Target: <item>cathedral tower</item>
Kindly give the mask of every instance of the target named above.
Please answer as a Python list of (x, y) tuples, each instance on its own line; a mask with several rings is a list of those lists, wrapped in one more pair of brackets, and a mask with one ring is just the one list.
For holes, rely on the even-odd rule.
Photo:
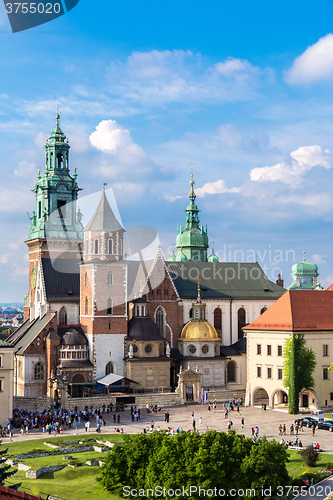
[[(189, 204), (186, 209), (186, 222), (185, 227), (181, 224), (177, 231), (176, 243), (177, 251), (176, 261), (192, 261), (207, 262), (208, 236), (207, 229), (200, 222), (198, 214), (199, 210), (195, 202), (196, 196), (194, 190), (194, 184), (193, 175), (192, 173), (190, 183)], [(169, 260), (173, 260), (173, 255)]]
[[(57, 267), (57, 272), (66, 272), (59, 263), (59, 259), (69, 258), (79, 260), (81, 256), (82, 226), (81, 222), (82, 214), (77, 209), (77, 199), (79, 190), (76, 169), (72, 177), (69, 168), (69, 151), (70, 147), (66, 138), (59, 125), (60, 115), (56, 114), (56, 126), (49, 138), (46, 139), (45, 152), (45, 170), (43, 175), (38, 171), (37, 181), (33, 191), (36, 197), (36, 210), (32, 213), (28, 239), (26, 243), (29, 249), (29, 292), (25, 298), (25, 320), (30, 316), (32, 320), (47, 309), (45, 293), (45, 286), (42, 265), (42, 259), (47, 259), (45, 265), (53, 268)], [(58, 258), (58, 266), (53, 265)], [(39, 285), (41, 291), (35, 291)]]
[(92, 218), (84, 229), (84, 259), (80, 267), (80, 321), (83, 331), (87, 335), (90, 347), (91, 359), (94, 365), (94, 378), (98, 380), (109, 373), (123, 374), (124, 342), (127, 332), (127, 263), (124, 257), (124, 229), (115, 216), (103, 189), (100, 202)]

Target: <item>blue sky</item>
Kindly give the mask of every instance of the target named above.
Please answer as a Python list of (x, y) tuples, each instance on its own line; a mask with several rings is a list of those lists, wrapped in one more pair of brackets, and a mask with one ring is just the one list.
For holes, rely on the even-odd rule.
[(183, 222), (189, 188), (190, 164), (194, 163), (197, 198), (202, 223), (208, 224), (210, 241), (221, 258), (251, 260), (255, 252), (272, 280), (281, 269), (287, 286), (291, 283), (290, 272), (294, 258), (299, 262), (305, 249), (309, 260), (318, 263), (321, 281), (325, 286), (333, 282), (332, 203), (331, 199), (333, 134), (333, 5), (329, 2), (248, 2), (197, 1), (121, 2), (80, 0), (79, 4), (66, 15), (40, 27), (12, 35), (3, 7), (0, 3), (0, 103), (1, 235), (0, 244), (1, 302), (21, 300), (28, 287), (26, 238), (30, 224), (26, 212), (35, 209), (33, 190), (38, 168), (43, 170), (45, 137), (54, 128), (57, 103), (61, 110), (61, 125), (71, 144), (71, 168), (77, 167), (82, 197), (101, 190), (104, 181), (113, 188), (124, 225), (149, 225), (158, 231), (164, 252), (167, 257), (175, 240), (177, 223)]

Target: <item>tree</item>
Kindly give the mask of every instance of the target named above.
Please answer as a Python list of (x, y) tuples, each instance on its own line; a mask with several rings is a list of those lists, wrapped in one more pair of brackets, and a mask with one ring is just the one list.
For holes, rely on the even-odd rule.
[(278, 486), (285, 486), (291, 482), (286, 469), (287, 455), (286, 447), (274, 441), (269, 442), (265, 439), (254, 442), (250, 439), (231, 431), (227, 433), (210, 431), (202, 435), (183, 431), (172, 437), (165, 432), (154, 432), (150, 435), (138, 435), (126, 436), (124, 443), (115, 445), (101, 469), (99, 480), (106, 489), (121, 496), (135, 498), (147, 497), (145, 492), (149, 491), (149, 498), (161, 498), (159, 487), (166, 488), (162, 495), (165, 500), (174, 499), (173, 491), (184, 488), (188, 492), (185, 496), (190, 500), (201, 500), (203, 488), (207, 492), (215, 489), (226, 492), (221, 496), (226, 497), (228, 491), (237, 488), (237, 499), (248, 498), (246, 491), (250, 489), (255, 492), (250, 498), (258, 500), (262, 498), (261, 491), (263, 485), (271, 487), (273, 493)]
[(316, 364), (315, 354), (312, 349), (306, 346), (306, 341), (303, 334), (294, 334), (286, 340), (284, 351), (284, 387), (289, 389), (288, 399), (289, 405), (289, 413), (296, 414), (299, 412), (299, 397), (302, 390), (310, 390), (314, 388), (314, 379), (313, 374)]
[[(10, 477), (16, 473), (18, 471), (14, 470), (11, 470), (10, 472), (11, 466), (9, 465), (5, 465), (2, 467), (0, 467), (0, 485), (3, 486), (5, 481), (8, 477)], [(6, 460), (5, 456), (7, 453), (8, 449), (4, 449), (6, 450), (0, 450), (1, 457), (0, 460), (0, 465), (4, 464)], [(11, 485), (11, 489), (16, 489), (22, 484), (20, 483), (15, 485)]]
[(302, 459), (308, 467), (314, 467), (316, 466), (319, 459), (319, 453), (317, 449), (315, 447), (311, 446), (307, 446), (307, 447), (300, 451), (299, 450), (299, 455), (300, 453)]

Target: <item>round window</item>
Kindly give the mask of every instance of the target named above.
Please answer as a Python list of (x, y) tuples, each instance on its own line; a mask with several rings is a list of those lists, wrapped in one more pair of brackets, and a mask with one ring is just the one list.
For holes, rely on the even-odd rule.
[(145, 346), (145, 351), (146, 353), (150, 353), (152, 350), (152, 346), (148, 344), (148, 345)]
[(192, 354), (194, 354), (196, 352), (196, 348), (195, 345), (191, 345), (188, 347), (188, 351)]
[(134, 343), (133, 348), (133, 353), (136, 353), (138, 350), (137, 344), (136, 346)]
[(208, 353), (209, 349), (208, 345), (203, 345), (201, 350), (203, 351), (201, 352), (205, 354)]

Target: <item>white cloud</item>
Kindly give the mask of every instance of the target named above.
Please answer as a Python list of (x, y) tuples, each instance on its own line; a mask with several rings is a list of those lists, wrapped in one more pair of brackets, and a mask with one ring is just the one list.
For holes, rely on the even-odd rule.
[(196, 194), (199, 198), (203, 197), (207, 194), (214, 194), (233, 193), (237, 193), (241, 192), (239, 187), (235, 187), (228, 189), (224, 180), (220, 180), (213, 182), (204, 184), (204, 186), (195, 190)]
[(330, 199), (330, 195), (327, 193), (319, 193), (316, 192), (312, 193), (292, 194), (284, 196), (284, 194), (278, 198), (281, 203), (288, 203), (295, 204), (310, 208), (314, 208), (319, 209), (320, 212), (325, 212), (331, 209)]
[(291, 67), (286, 71), (285, 76), (286, 82), (292, 85), (299, 85), (312, 83), (322, 81), (331, 81), (333, 76), (333, 35), (331, 33), (321, 38), (314, 44), (308, 47), (305, 52), (295, 59)]
[(146, 156), (145, 151), (139, 146), (133, 142), (129, 131), (125, 129), (114, 120), (103, 120), (96, 126), (96, 130), (89, 137), (91, 144), (96, 148), (103, 152), (114, 154), (122, 150), (127, 152), (128, 154), (138, 156), (142, 158)]
[(37, 174), (37, 165), (35, 162), (31, 161), (23, 160), (18, 163), (18, 168), (14, 171), (14, 175), (17, 177), (31, 179), (31, 178), (35, 178)]
[(328, 255), (314, 254), (313, 254), (311, 258), (311, 262), (313, 262), (317, 264), (325, 264), (326, 262), (325, 258), (326, 259)]
[(295, 187), (301, 183), (303, 174), (316, 166), (321, 166), (327, 169), (331, 168), (332, 164), (330, 152), (329, 150), (323, 151), (321, 147), (317, 145), (312, 146), (303, 146), (292, 152), (290, 154), (291, 159), (271, 166), (257, 167), (253, 168), (250, 172), (250, 177), (251, 181), (260, 182), (275, 182), (280, 181), (292, 187)]
[(10, 254), (4, 254), (0, 255), (0, 264), (7, 264), (9, 259)]
[(200, 54), (182, 50), (164, 51), (153, 50), (149, 52), (133, 52), (127, 59), (125, 63), (121, 62), (111, 63), (109, 72), (110, 91), (125, 98), (148, 105), (154, 103), (162, 104), (168, 102), (205, 101), (214, 102), (218, 101), (239, 100), (243, 101), (254, 97), (260, 79), (267, 71), (262, 71), (247, 61), (230, 57), (224, 61), (209, 66)]

